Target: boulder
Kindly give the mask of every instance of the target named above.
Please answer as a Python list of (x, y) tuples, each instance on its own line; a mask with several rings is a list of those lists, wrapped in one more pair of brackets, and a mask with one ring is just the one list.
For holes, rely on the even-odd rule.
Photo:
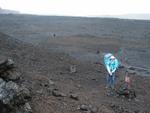
[(76, 73), (77, 72), (76, 67), (76, 65), (71, 65), (70, 68), (70, 73)]
[(89, 111), (89, 106), (84, 104), (80, 106), (80, 110), (87, 111)]
[(52, 93), (53, 96), (58, 97), (65, 97), (67, 96), (63, 93), (57, 90), (53, 90)]
[(19, 80), (21, 76), (21, 73), (14, 70), (9, 70), (7, 71), (2, 74), (1, 73), (1, 77), (5, 80), (10, 81), (8, 80), (14, 81)]
[(9, 111), (16, 110), (17, 110), (19, 106), (23, 105), (31, 99), (30, 91), (28, 89), (20, 87), (18, 84), (12, 81), (8, 81), (8, 82), (4, 80), (1, 77), (0, 80), (0, 108), (4, 110), (3, 111), (2, 113), (9, 113)]
[(32, 113), (32, 109), (29, 103), (25, 103), (24, 108), (24, 110), (28, 113)]
[(71, 94), (70, 97), (71, 98), (75, 100), (79, 100), (79, 98), (77, 94)]
[(14, 68), (14, 61), (12, 59), (8, 59), (6, 60), (2, 60), (0, 63), (0, 73), (2, 73), (10, 69)]

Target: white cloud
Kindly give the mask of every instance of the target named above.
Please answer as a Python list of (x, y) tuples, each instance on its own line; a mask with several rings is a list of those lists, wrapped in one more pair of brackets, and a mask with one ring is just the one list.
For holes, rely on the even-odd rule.
[(118, 14), (137, 13), (150, 13), (150, 9), (149, 4), (150, 6), (150, 0), (0, 0), (0, 7), (7, 9), (10, 9), (17, 10), (23, 13), (30, 13), (41, 14), (60, 15), (68, 15), (81, 16), (98, 15), (109, 15)]

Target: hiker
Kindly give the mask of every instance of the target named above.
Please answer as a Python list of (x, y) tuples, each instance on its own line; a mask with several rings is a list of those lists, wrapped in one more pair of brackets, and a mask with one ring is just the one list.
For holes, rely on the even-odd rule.
[(54, 39), (56, 36), (55, 32), (53, 35)]
[(107, 82), (107, 84), (106, 88), (110, 87), (110, 88), (114, 89), (115, 87), (115, 78), (116, 80), (115, 76), (115, 72), (119, 65), (119, 63), (117, 59), (110, 53), (108, 53), (104, 55), (104, 60), (105, 66), (108, 72), (108, 74), (106, 78)]

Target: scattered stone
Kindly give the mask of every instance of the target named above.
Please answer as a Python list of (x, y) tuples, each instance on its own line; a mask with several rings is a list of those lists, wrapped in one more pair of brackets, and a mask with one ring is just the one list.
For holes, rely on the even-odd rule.
[(79, 98), (77, 94), (71, 94), (70, 97), (71, 98), (75, 100), (79, 100)]
[(16, 71), (10, 71), (7, 78), (10, 80), (14, 81), (15, 80), (19, 80), (21, 76), (21, 73), (20, 73)]
[(4, 87), (6, 83), (3, 79), (0, 78), (0, 93), (3, 87), (4, 89)]
[(2, 74), (1, 77), (6, 80), (9, 81), (10, 80), (15, 81), (20, 79), (21, 75), (22, 74), (16, 71), (10, 70), (12, 71), (8, 71)]
[(28, 89), (24, 87), (20, 87), (20, 91), (19, 91), (18, 95), (22, 96), (22, 102), (24, 99), (24, 101), (32, 99), (31, 98), (31, 94), (29, 90), (30, 89)]
[[(27, 88), (23, 88), (16, 84), (15, 82), (11, 81), (5, 82), (7, 81), (4, 81), (1, 77), (0, 79), (0, 107), (4, 107), (1, 109), (7, 110), (5, 111), (10, 110), (17, 110), (19, 106), (24, 105), (25, 105), (26, 102), (30, 100), (31, 97), (30, 92)], [(30, 112), (25, 112), (28, 113)]]
[(1, 97), (0, 95), (0, 100), (2, 103), (8, 105), (6, 104), (10, 104), (10, 101), (13, 100), (14, 96), (19, 92), (19, 86), (15, 83), (11, 81), (7, 82), (3, 81), (2, 83), (1, 81), (0, 87), (1, 85), (0, 90), (1, 92), (0, 93)]
[(112, 107), (115, 107), (115, 104), (111, 103), (110, 106), (110, 107), (114, 108)]
[(52, 85), (56, 84), (51, 80), (49, 80), (49, 84)]
[(14, 68), (14, 61), (11, 59), (6, 59), (8, 60), (4, 60), (0, 62), (0, 73), (2, 73), (10, 69)]
[(21, 77), (21, 73), (20, 73), (15, 70), (14, 69), (14, 61), (12, 59), (8, 59), (3, 61), (0, 63), (0, 76), (5, 80), (9, 81), (10, 80), (14, 81), (19, 79)]
[(59, 72), (60, 75), (64, 74), (64, 72)]
[(67, 96), (63, 93), (56, 90), (53, 90), (52, 93), (53, 96), (60, 97), (65, 97)]
[(81, 88), (81, 85), (79, 84), (77, 84), (77, 88)]
[(29, 103), (25, 103), (24, 108), (24, 110), (28, 113), (32, 113), (32, 109)]
[(80, 106), (80, 110), (89, 112), (90, 113), (97, 113), (98, 109), (97, 108), (92, 106), (93, 105), (86, 105), (84, 104)]
[(50, 84), (46, 83), (45, 82), (44, 87), (48, 87), (49, 85)]
[(43, 89), (39, 89), (41, 90), (37, 90), (36, 93), (39, 94), (43, 94)]
[(65, 59), (62, 57), (60, 57), (60, 60), (63, 61)]
[(92, 78), (93, 81), (99, 81), (95, 78)]
[(136, 98), (135, 99), (134, 98), (135, 102), (140, 102), (140, 99)]
[(89, 110), (89, 106), (83, 104), (83, 105), (80, 106), (80, 110), (87, 111)]
[(96, 107), (92, 107), (91, 109), (91, 113), (97, 113), (98, 109)]
[(100, 70), (96, 70), (97, 73), (102, 73), (102, 71)]
[(70, 68), (70, 73), (76, 73), (77, 72), (76, 67), (75, 65), (71, 65)]
[(10, 81), (6, 83), (5, 88), (8, 90), (14, 90), (17, 94), (19, 91), (19, 86), (14, 82)]
[(111, 90), (108, 90), (106, 94), (108, 96), (115, 96), (115, 92), (113, 90), (112, 92), (112, 88)]

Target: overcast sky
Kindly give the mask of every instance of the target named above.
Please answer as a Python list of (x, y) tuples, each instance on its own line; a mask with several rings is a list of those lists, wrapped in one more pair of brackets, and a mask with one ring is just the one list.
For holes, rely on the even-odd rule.
[(4, 9), (8, 9), (20, 11), (22, 13), (36, 14), (51, 15), (57, 15), (76, 16), (93, 16), (108, 15), (112, 15), (129, 14), (134, 13), (143, 14), (150, 13), (150, 0), (0, 0), (0, 7)]

